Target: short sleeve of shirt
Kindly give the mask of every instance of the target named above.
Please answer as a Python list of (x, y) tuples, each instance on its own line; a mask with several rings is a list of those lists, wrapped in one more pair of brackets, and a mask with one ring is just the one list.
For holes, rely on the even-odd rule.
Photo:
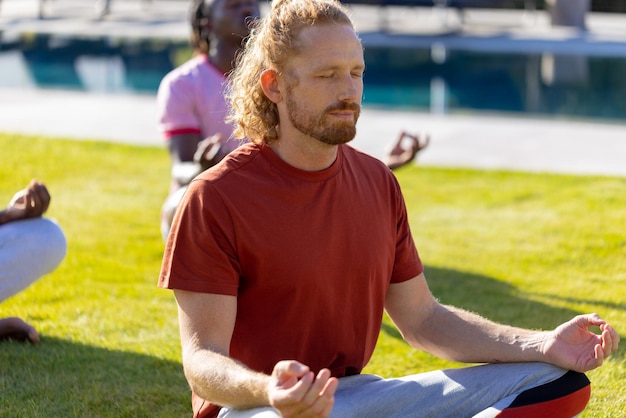
[(171, 132), (180, 131), (195, 132), (200, 133), (201, 127), (201, 123), (197, 116), (194, 100), (195, 95), (194, 86), (190, 79), (185, 77), (178, 77), (173, 73), (169, 73), (162, 81), (159, 87), (157, 95), (158, 128), (167, 138)]
[(409, 280), (417, 276), (423, 272), (423, 266), (414, 242), (411, 230), (409, 225), (407, 211), (404, 199), (400, 191), (400, 186), (396, 183), (396, 209), (398, 213), (397, 218), (397, 232), (396, 255), (391, 280), (392, 283), (398, 283)]
[(182, 210), (178, 211), (174, 220), (176, 227), (172, 227), (172, 233), (167, 242), (159, 283), (159, 287), (174, 288), (203, 293), (237, 295), (240, 268), (234, 245), (235, 240), (228, 213), (215, 190), (210, 183), (197, 179), (192, 181), (181, 203)]

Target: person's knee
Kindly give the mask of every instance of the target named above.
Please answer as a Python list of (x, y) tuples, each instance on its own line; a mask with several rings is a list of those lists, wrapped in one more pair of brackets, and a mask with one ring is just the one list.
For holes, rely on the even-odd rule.
[(515, 399), (499, 416), (505, 417), (510, 416), (538, 416), (573, 417), (581, 413), (586, 407), (590, 398), (590, 382), (585, 374), (573, 371), (569, 371), (557, 379), (552, 381), (520, 393)]
[(66, 256), (67, 250), (67, 243), (64, 233), (56, 222), (43, 218), (37, 218), (13, 222), (3, 226), (0, 238), (0, 246), (2, 250), (0, 254), (0, 301), (5, 299), (21, 291), (43, 276), (55, 270)]
[(46, 274), (57, 268), (59, 264), (63, 261), (67, 253), (67, 242), (66, 237), (63, 231), (57, 223), (48, 219), (42, 219), (40, 227), (45, 237), (43, 242), (45, 246), (42, 250), (42, 264), (46, 266)]

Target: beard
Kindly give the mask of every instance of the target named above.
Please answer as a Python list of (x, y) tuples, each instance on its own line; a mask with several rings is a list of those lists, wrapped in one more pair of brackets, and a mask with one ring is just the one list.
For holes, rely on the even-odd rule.
[[(290, 89), (286, 95), (286, 103), (289, 120), (296, 129), (302, 133), (311, 137), (323, 143), (331, 145), (340, 145), (350, 142), (356, 136), (356, 123), (360, 114), (360, 105), (354, 102), (346, 103), (340, 102), (328, 107), (319, 115), (308, 114), (297, 104)], [(354, 121), (335, 121), (331, 120), (330, 111), (352, 110), (354, 113)]]

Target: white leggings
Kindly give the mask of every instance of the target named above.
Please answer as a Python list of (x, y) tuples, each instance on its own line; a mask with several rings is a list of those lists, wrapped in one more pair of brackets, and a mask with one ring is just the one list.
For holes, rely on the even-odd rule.
[(0, 302), (12, 296), (26, 288), (42, 276), (51, 272), (59, 265), (66, 255), (67, 245), (65, 237), (59, 226), (53, 221), (46, 218), (35, 218), (7, 223), (0, 226)]
[[(510, 406), (520, 393), (530, 390), (566, 377), (566, 370), (542, 363), (504, 363), (435, 371), (393, 379), (383, 379), (374, 375), (359, 375), (341, 378), (335, 397), (335, 404), (330, 418), (369, 418), (448, 417), (453, 418), (476, 417), (484, 418), (496, 416), (502, 410)], [(277, 418), (281, 415), (273, 408), (262, 408), (243, 411), (222, 409), (218, 418)], [(577, 409), (570, 417), (581, 412)], [(583, 375), (579, 375), (582, 379), (587, 380)]]

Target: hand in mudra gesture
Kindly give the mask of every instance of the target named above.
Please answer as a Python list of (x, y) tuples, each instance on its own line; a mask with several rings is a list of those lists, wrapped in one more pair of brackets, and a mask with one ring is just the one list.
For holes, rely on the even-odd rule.
[(40, 217), (45, 213), (49, 206), (51, 198), (46, 186), (42, 183), (36, 180), (32, 180), (26, 188), (16, 193), (10, 202), (6, 210), (12, 220), (26, 219)]
[(220, 155), (221, 143), (221, 136), (217, 134), (206, 138), (198, 143), (197, 149), (194, 155), (194, 162), (200, 164), (202, 171), (206, 170), (219, 162), (222, 156)]

